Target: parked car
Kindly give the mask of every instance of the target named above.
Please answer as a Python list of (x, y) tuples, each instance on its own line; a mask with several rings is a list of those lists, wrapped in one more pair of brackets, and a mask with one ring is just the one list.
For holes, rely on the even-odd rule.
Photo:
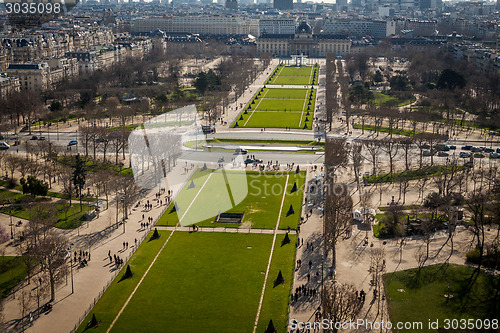
[(489, 158), (492, 159), (496, 159), (500, 158), (500, 153), (491, 152), (489, 155)]
[(467, 152), (460, 152), (459, 157), (463, 158), (467, 158), (471, 156), (471, 154)]
[(0, 150), (6, 150), (10, 148), (10, 144), (9, 146), (5, 141), (0, 141)]
[(482, 150), (482, 148), (480, 147), (473, 147), (469, 150), (471, 150), (471, 152), (481, 152)]
[(476, 158), (484, 158), (485, 156), (484, 154), (480, 153), (474, 153), (473, 157)]
[(38, 140), (42, 140), (40, 141), (46, 140), (46, 137), (44, 136), (40, 136)]
[(432, 155), (431, 152), (432, 151), (426, 150), (423, 151), (423, 156), (431, 156)]
[(462, 150), (470, 150), (474, 147), (470, 145), (466, 145), (462, 147)]
[(30, 140), (38, 140), (38, 136), (34, 135), (35, 136), (32, 136)]
[(73, 146), (78, 144), (77, 140), (71, 140), (70, 142), (69, 140), (68, 146)]
[(441, 157), (448, 157), (449, 155), (449, 154), (443, 151), (439, 151), (441, 152), (438, 152), (438, 156)]
[(450, 145), (449, 148), (451, 150), (456, 150), (456, 146), (454, 145)]
[(496, 151), (492, 148), (484, 148), (484, 152), (489, 153), (495, 152)]
[(500, 153), (500, 148), (497, 148), (496, 151), (496, 153)]
[(430, 149), (431, 148), (429, 144), (424, 144), (420, 147), (423, 149)]
[(450, 149), (448, 145), (440, 143), (441, 144), (437, 144), (434, 146), (435, 150), (440, 151), (449, 151)]
[(247, 154), (248, 152), (247, 150), (240, 148), (236, 148), (235, 151), (235, 153), (240, 154)]

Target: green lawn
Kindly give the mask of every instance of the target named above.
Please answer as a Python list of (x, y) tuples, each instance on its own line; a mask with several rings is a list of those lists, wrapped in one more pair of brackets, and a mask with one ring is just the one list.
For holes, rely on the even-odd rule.
[(98, 302), (84, 320), (76, 332), (83, 332), (87, 323), (91, 320), (92, 314), (96, 314), (97, 319), (102, 323), (98, 328), (92, 330), (92, 332), (105, 332), (122, 307), (133, 290), (159, 250), (166, 240), (170, 233), (169, 231), (159, 231), (161, 236), (158, 240), (148, 241), (153, 232), (148, 235), (128, 262), (134, 275), (132, 278), (126, 279), (120, 282), (119, 280), (123, 275), (126, 269), (126, 265), (122, 269), (115, 280), (111, 284)]
[[(307, 104), (304, 99), (300, 100), (293, 100), (289, 99), (285, 100), (281, 99), (269, 99), (265, 98), (258, 102), (254, 105), (252, 105), (252, 109), (259, 111), (298, 111), (302, 112), (305, 109), (307, 109)], [(315, 110), (313, 108), (314, 101), (311, 106), (309, 106), (311, 110)]]
[(416, 97), (412, 96), (410, 97), (412, 98), (400, 98), (387, 94), (385, 94), (378, 90), (374, 90), (376, 91), (372, 91), (374, 95), (375, 98), (373, 102), (374, 105), (384, 105), (401, 106), (405, 106), (410, 104), (414, 102)]
[[(181, 216), (183, 225), (197, 224), (199, 226), (218, 227), (266, 228), (273, 229), (276, 225), (286, 181), (286, 173), (266, 172), (249, 172), (227, 171), (226, 175), (231, 186), (231, 192), (235, 202), (235, 207), (231, 203), (223, 173), (219, 170), (209, 170), (203, 171), (198, 170), (193, 177), (195, 188), (189, 188), (191, 181), (186, 184), (175, 200), (178, 208), (177, 212), (172, 212), (173, 202), (167, 209), (165, 213), (158, 221), (158, 225), (177, 225)], [(294, 205), (295, 214), (286, 218), (282, 216), (280, 223), (281, 228), (296, 227), (301, 212), (302, 190), (305, 175), (305, 171), (299, 175), (289, 172), (290, 178), (289, 183), (296, 180), (299, 190), (294, 194), (289, 194), (293, 183), (288, 185), (285, 201)], [(242, 224), (230, 223), (214, 223), (215, 216), (220, 212), (245, 213)], [(206, 180), (205, 188), (200, 190)], [(192, 202), (196, 196), (196, 201)]]
[[(287, 127), (299, 129), (312, 129), (312, 121), (314, 113), (316, 89), (270, 89), (266, 88), (259, 91), (240, 114), (232, 125), (233, 128), (238, 127), (263, 128), (283, 128)], [(273, 111), (267, 114), (267, 111)]]
[(111, 332), (246, 332), (251, 332), (254, 324), (273, 235), (210, 233), (201, 232), (195, 233), (177, 232), (173, 236), (116, 323)]
[[(438, 332), (428, 328), (428, 320), (439, 320), (439, 327), (444, 328), (444, 319), (494, 319), (498, 319), (498, 309), (500, 305), (499, 299), (495, 297), (499, 277), (481, 273), (471, 288), (467, 287), (473, 268), (457, 265), (442, 264), (424, 267), (419, 274), (417, 274), (418, 269), (413, 269), (385, 274), (384, 282), (388, 303), (389, 315), (394, 326), (398, 322), (423, 322), (423, 329), (418, 332)], [(444, 294), (453, 294), (453, 298), (445, 298)], [(393, 332), (406, 332), (409, 330), (399, 330), (394, 329)]]
[[(277, 332), (287, 332), (288, 320), (288, 310), (291, 290), (293, 283), (293, 274), (295, 263), (296, 248), (295, 246), (297, 239), (296, 235), (290, 235), (290, 243), (282, 246), (281, 245), (285, 235), (278, 235), (277, 237), (274, 251), (265, 291), (261, 313), (257, 328), (257, 332), (264, 332), (270, 320), (272, 319)], [(281, 269), (285, 282), (275, 287), (274, 286), (274, 281)]]
[(14, 286), (22, 280), (27, 276), (27, 270), (26, 266), (22, 261), (22, 257), (12, 256), (0, 256), (0, 300), (7, 296)]
[(298, 145), (303, 146), (324, 146), (324, 142), (311, 141), (303, 140), (273, 140), (247, 139), (227, 139), (220, 138), (216, 139), (208, 139), (206, 142), (210, 144), (217, 143), (230, 143), (251, 144), (255, 144), (278, 145), (294, 145), (294, 146)]
[[(304, 129), (311, 129), (312, 115), (312, 111), (308, 117), (306, 113), (296, 112), (260, 112), (256, 111), (252, 114), (242, 115), (243, 119), (235, 122), (233, 127), (265, 128), (284, 128), (286, 127)], [(307, 124), (307, 128), (303, 127)], [(308, 120), (306, 121), (306, 116)]]
[[(57, 221), (55, 227), (63, 229), (72, 229), (77, 227), (81, 225), (84, 221), (84, 215), (92, 209), (87, 204), (83, 204), (83, 209), (81, 212), (79, 203), (73, 203), (70, 207), (68, 203), (45, 203), (42, 205), (49, 205), (56, 210), (56, 217)], [(0, 213), (14, 216), (19, 218), (26, 219), (30, 219), (30, 207), (25, 205), (14, 205), (11, 211), (11, 206), (4, 206), (0, 207)]]
[[(317, 83), (319, 71), (319, 67), (315, 66), (307, 66), (301, 67), (285, 66), (279, 65), (273, 72), (267, 80), (265, 84), (274, 85), (316, 85)], [(315, 77), (312, 75), (316, 73)]]
[[(289, 178), (286, 193), (285, 199), (282, 210), (280, 219), (279, 228), (282, 229), (286, 229), (289, 227), (292, 229), (296, 229), (300, 222), (300, 215), (302, 204), (304, 191), (305, 181), (305, 171), (297, 174), (291, 174)], [(295, 213), (293, 214), (288, 214), (291, 205)], [(297, 187), (297, 191), (292, 192), (295, 183)]]
[[(266, 234), (239, 234), (196, 232), (197, 233), (175, 232), (110, 332), (164, 332), (168, 326), (168, 332), (250, 332), (253, 327), (260, 297), (273, 236)], [(77, 332), (82, 332), (94, 313), (100, 324), (93, 332), (106, 332), (169, 235), (167, 231), (160, 231), (160, 239), (148, 242), (149, 235), (129, 261), (133, 277), (119, 282), (125, 271), (125, 266), (81, 324)], [(279, 332), (285, 332), (288, 320), (288, 302), (293, 279), (296, 235), (290, 235), (291, 243), (281, 246), (284, 235), (278, 235), (264, 295), (258, 330), (263, 331), (271, 318)], [(285, 279), (283, 284), (273, 287), (274, 281), (280, 269)]]
[[(299, 88), (262, 88), (261, 91), (264, 91), (259, 95), (256, 96), (259, 98), (265, 94), (265, 98), (286, 99), (303, 99), (309, 96), (311, 89)], [(315, 93), (315, 89), (313, 89), (313, 94)]]
[(0, 204), (17, 203), (21, 203), (33, 201), (31, 196), (29, 195), (25, 195), (21, 193), (10, 191), (6, 189), (0, 189)]

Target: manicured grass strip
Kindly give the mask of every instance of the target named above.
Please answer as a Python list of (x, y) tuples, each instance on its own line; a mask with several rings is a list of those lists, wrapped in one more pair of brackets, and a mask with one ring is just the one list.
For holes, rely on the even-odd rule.
[(301, 88), (265, 88), (264, 91), (267, 91), (267, 94), (264, 96), (269, 99), (301, 99), (301, 101), (304, 97), (304, 93), (311, 91), (309, 90), (311, 89)]
[[(68, 203), (44, 203), (42, 204), (56, 210), (56, 221), (55, 227), (62, 229), (73, 229), (81, 225), (84, 221), (84, 215), (92, 209), (86, 204), (82, 204), (82, 211), (80, 211), (80, 203), (73, 203), (70, 207)], [(24, 219), (30, 219), (30, 207), (25, 205), (14, 205), (12, 206), (4, 206), (0, 207), (0, 213), (10, 215)]]
[[(196, 225), (207, 227), (233, 227), (274, 229), (277, 219), (287, 173), (265, 172), (253, 172), (225, 171), (231, 185), (231, 190), (236, 206), (231, 208), (230, 200), (223, 175), (220, 170), (216, 170), (184, 218), (188, 222), (199, 221)], [(182, 191), (192, 191), (190, 195), (180, 192), (177, 201), (179, 206), (188, 207), (206, 178), (194, 181), (196, 186), (193, 190), (186, 187), (191, 183), (190, 179)], [(218, 212), (245, 213), (242, 224), (232, 223), (213, 223)], [(157, 225), (168, 225), (172, 226), (178, 223), (177, 213), (169, 213), (172, 205), (159, 220)], [(242, 180), (241, 175), (246, 176), (246, 183)], [(207, 172), (213, 171), (205, 171), (205, 177)]]
[(207, 143), (211, 144), (216, 143), (229, 143), (252, 144), (256, 144), (277, 145), (290, 145), (313, 146), (324, 146), (324, 142), (311, 141), (303, 140), (270, 140), (248, 139), (229, 139), (217, 138), (219, 139), (207, 140)]
[(260, 289), (264, 279), (263, 273), (265, 269), (273, 235), (237, 234), (196, 232), (198, 233), (176, 232), (172, 237), (116, 323), (111, 332), (240, 332), (250, 332), (253, 326), (253, 321), (258, 304)]
[(365, 176), (364, 179), (367, 183), (382, 183), (394, 181), (409, 180), (413, 180), (420, 179), (426, 177), (432, 177), (437, 176), (441, 174), (447, 174), (455, 172), (459, 172), (468, 168), (464, 166), (436, 165), (432, 165), (434, 166), (429, 166), (419, 169), (390, 174), (391, 173), (384, 174)]
[[(230, 127), (271, 128), (283, 128), (287, 127), (299, 129), (312, 129), (312, 122), (315, 106), (316, 89), (274, 88), (261, 88), (254, 96), (250, 102), (239, 115)], [(267, 98), (270, 94), (280, 98)]]
[[(296, 248), (295, 246), (297, 239), (296, 235), (289, 234), (289, 237), (291, 242), (282, 246), (282, 241), (286, 235), (277, 235), (276, 243), (273, 255), (270, 269), (260, 316), (257, 328), (257, 332), (264, 332), (270, 320), (272, 319), (277, 332), (287, 332), (288, 320), (288, 313), (290, 294), (293, 283), (293, 273), (295, 262)], [(285, 282), (274, 287), (274, 282), (278, 274), (280, 270), (284, 278)]]
[[(76, 332), (83, 332), (87, 324), (95, 313), (97, 320), (101, 322), (98, 328), (92, 328), (92, 332), (105, 332), (120, 310), (136, 286), (155, 256), (161, 248), (170, 234), (170, 231), (159, 231), (160, 238), (152, 241), (148, 241), (153, 233), (151, 231), (128, 262), (124, 266), (115, 279), (110, 285), (104, 294), (84, 320)], [(119, 281), (125, 272), (127, 264), (130, 265), (131, 269), (134, 274), (132, 278)]]
[(22, 257), (12, 256), (0, 256), (0, 300), (7, 296), (12, 289), (21, 281), (27, 276), (27, 269), (26, 265), (22, 262)]
[[(478, 319), (498, 319), (498, 300), (494, 296), (497, 291), (499, 276), (494, 276), (481, 273), (474, 284), (470, 288), (469, 283), (474, 268), (465, 266), (450, 264), (440, 264), (424, 267), (418, 275), (418, 269), (413, 269), (390, 273), (384, 275), (384, 282), (388, 303), (388, 309), (394, 332), (407, 332), (411, 330), (395, 330), (396, 322), (423, 322), (422, 330), (412, 330), (420, 332), (437, 332), (428, 328), (428, 321), (439, 320), (439, 328), (444, 328), (445, 319), (458, 319), (460, 324), (461, 319), (473, 319), (474, 323)], [(453, 298), (445, 298), (444, 294), (452, 294)]]
[[(296, 229), (300, 222), (300, 218), (301, 214), (304, 191), (305, 175), (306, 175), (305, 170), (297, 174), (290, 175), (286, 191), (285, 199), (280, 219), (279, 229), (286, 229), (289, 227), (292, 229)], [(295, 183), (297, 186), (297, 191), (291, 192)], [(292, 214), (288, 214), (292, 205), (294, 213)]]
[[(292, 128), (299, 129), (299, 125), (301, 114), (300, 112), (260, 112), (256, 111), (251, 119), (247, 123), (244, 127), (255, 128), (283, 128), (288, 127)], [(310, 120), (308, 123), (308, 128), (311, 129)]]
[[(213, 170), (208, 169), (202, 172), (199, 168), (188, 181), (180, 192), (166, 210), (164, 214), (160, 218), (157, 223), (157, 225), (166, 225), (175, 226), (179, 221), (179, 213), (175, 211), (171, 212), (175, 204), (177, 204), (177, 208), (184, 210), (189, 206), (199, 190), (199, 188), (206, 180)], [(192, 180), (195, 184), (195, 188), (189, 188)]]
[(302, 112), (304, 104), (304, 97), (303, 99), (297, 100), (285, 99), (287, 100), (273, 99), (262, 99), (260, 103), (256, 108), (256, 111), (295, 111)]
[[(245, 127), (246, 125), (250, 119), (253, 115), (255, 111), (256, 107), (257, 109), (263, 100), (264, 102), (264, 98), (267, 93), (267, 91), (265, 91), (262, 96), (262, 97), (253, 108), (250, 108), (253, 110), (251, 114), (248, 117), (245, 123), (244, 124)], [(254, 96), (254, 100), (251, 100), (255, 103), (256, 96), (255, 98)]]
[[(279, 65), (267, 79), (266, 84), (271, 85), (316, 85), (318, 81), (319, 70), (319, 66), (305, 66), (301, 67), (287, 66)], [(313, 76), (314, 72), (316, 74), (313, 81)]]

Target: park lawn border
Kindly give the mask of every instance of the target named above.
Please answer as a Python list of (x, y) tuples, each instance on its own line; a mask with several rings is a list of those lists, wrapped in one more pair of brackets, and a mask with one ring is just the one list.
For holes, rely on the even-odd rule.
[[(302, 211), (302, 206), (305, 189), (305, 184), (306, 172), (302, 171), (299, 173), (290, 175), (286, 191), (285, 200), (283, 206), (279, 223), (279, 230), (288, 229), (289, 226), (291, 230), (296, 230), (300, 222), (301, 215)], [(291, 216), (286, 216), (290, 208), (290, 205), (292, 205), (294, 212)], [(295, 193), (290, 193), (296, 181), (298, 190)]]
[[(21, 256), (0, 256), (0, 262), (2, 262), (1, 266), (8, 265), (6, 270), (0, 271), (0, 300), (1, 300), (8, 296), (12, 289), (28, 275), (26, 264), (24, 264)], [(4, 259), (8, 261), (8, 263), (3, 263)]]
[(117, 320), (111, 332), (136, 331), (161, 332), (167, 324), (169, 332), (249, 332), (253, 325), (264, 278), (263, 272), (266, 266), (273, 235), (269, 234), (190, 232), (178, 232), (174, 234), (123, 312), (122, 316)]
[[(57, 221), (54, 226), (60, 229), (73, 229), (77, 228), (86, 221), (84, 218), (85, 214), (91, 211), (93, 209), (87, 204), (82, 204), (82, 211), (80, 211), (80, 203), (72, 203), (70, 208), (69, 203), (53, 202), (48, 202), (43, 205), (52, 205), (56, 206), (57, 214)], [(0, 206), (0, 213), (13, 216), (19, 218), (23, 219), (28, 220), (30, 219), (29, 212), (26, 208), (31, 208), (26, 205), (12, 205), (12, 212), (10, 209), (10, 205), (6, 206)], [(69, 207), (67, 212), (65, 212), (65, 206)]]
[[(282, 242), (285, 237), (284, 233), (277, 236), (268, 279), (266, 286), (262, 307), (257, 328), (257, 332), (265, 332), (270, 319), (272, 319), (277, 332), (287, 332), (288, 324), (289, 309), (290, 297), (292, 290), (294, 278), (294, 273), (296, 254), (296, 248), (297, 236), (289, 234), (290, 243), (282, 245)], [(278, 285), (274, 288), (274, 282), (280, 270), (285, 280), (283, 284)]]
[[(213, 228), (218, 227), (245, 229), (274, 229), (279, 212), (282, 192), (276, 196), (271, 193), (272, 199), (266, 198), (261, 201), (255, 200), (249, 197), (249, 195), (234, 207), (226, 212), (238, 212), (245, 211), (245, 216), (241, 224), (231, 223), (213, 223), (214, 217), (210, 217), (195, 224), (201, 227), (209, 227)], [(272, 171), (244, 171), (247, 176), (248, 194), (253, 190), (260, 192), (254, 196), (259, 197), (264, 196), (263, 192), (264, 188), (257, 186), (262, 184), (266, 181), (269, 183), (268, 192), (273, 184), (284, 183), (287, 175), (293, 177), (295, 171), (280, 172)], [(178, 222), (177, 212), (170, 213), (177, 198), (171, 203), (170, 203), (165, 212), (160, 218), (156, 225), (161, 226), (175, 226)], [(301, 205), (296, 208), (294, 204), (295, 214), (291, 219), (296, 217), (300, 221), (300, 213)], [(179, 197), (182, 193), (189, 185), (192, 178), (190, 178), (178, 195)], [(252, 212), (254, 206), (259, 206), (261, 211)], [(280, 179), (273, 183), (273, 176), (280, 176)], [(298, 203), (299, 201), (298, 195), (294, 200)], [(304, 194), (300, 190), (300, 184), (298, 184), (300, 194)], [(257, 179), (257, 184), (250, 182)], [(300, 195), (300, 203), (302, 199), (302, 195)], [(252, 190), (252, 186), (257, 187)], [(194, 194), (190, 199), (194, 199)], [(251, 226), (247, 225), (251, 222)]]
[[(498, 319), (498, 313), (494, 314), (490, 295), (495, 292), (494, 284), (499, 283), (494, 280), (500, 278), (481, 272), (476, 282), (469, 291), (466, 305), (463, 309), (461, 303), (465, 296), (464, 292), (468, 279), (475, 268), (462, 265), (442, 263), (423, 267), (418, 275), (418, 268), (414, 268), (385, 274), (383, 277), (385, 293), (387, 298), (389, 315), (392, 322), (423, 322), (423, 329), (418, 332), (436, 332), (436, 330), (430, 330), (427, 325), (429, 320), (439, 320), (439, 327), (443, 328), (445, 319), (474, 319)], [(443, 296), (450, 292), (454, 297), (449, 299)], [(392, 328), (395, 333), (408, 331)]]
[[(153, 231), (149, 232), (130, 259), (126, 262), (102, 296), (83, 320), (75, 332), (83, 332), (87, 324), (91, 319), (94, 312), (100, 324), (97, 328), (92, 329), (92, 332), (105, 332), (116, 316), (129, 296), (132, 292), (149, 266), (151, 262), (161, 248), (171, 232), (164, 230), (157, 230), (161, 238), (151, 241), (149, 241)], [(134, 274), (132, 278), (126, 279), (120, 282), (121, 278), (126, 271), (127, 265), (130, 265), (131, 269)]]

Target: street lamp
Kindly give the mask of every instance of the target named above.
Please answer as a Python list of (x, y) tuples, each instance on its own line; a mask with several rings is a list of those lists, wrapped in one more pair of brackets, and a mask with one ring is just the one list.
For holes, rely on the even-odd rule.
[(11, 239), (14, 239), (13, 225), (12, 216), (12, 209), (10, 206), (10, 214), (9, 212), (10, 218), (10, 223), (11, 231), (10, 229), (11, 233)]
[[(68, 252), (70, 261), (70, 265), (71, 279), (71, 289), (72, 287), (71, 294), (75, 293), (74, 292), (74, 287), (73, 272), (73, 268), (71, 252), (72, 244), (70, 244), (68, 248)], [(74, 258), (76, 259), (76, 257)], [(76, 262), (76, 260), (74, 261)]]

